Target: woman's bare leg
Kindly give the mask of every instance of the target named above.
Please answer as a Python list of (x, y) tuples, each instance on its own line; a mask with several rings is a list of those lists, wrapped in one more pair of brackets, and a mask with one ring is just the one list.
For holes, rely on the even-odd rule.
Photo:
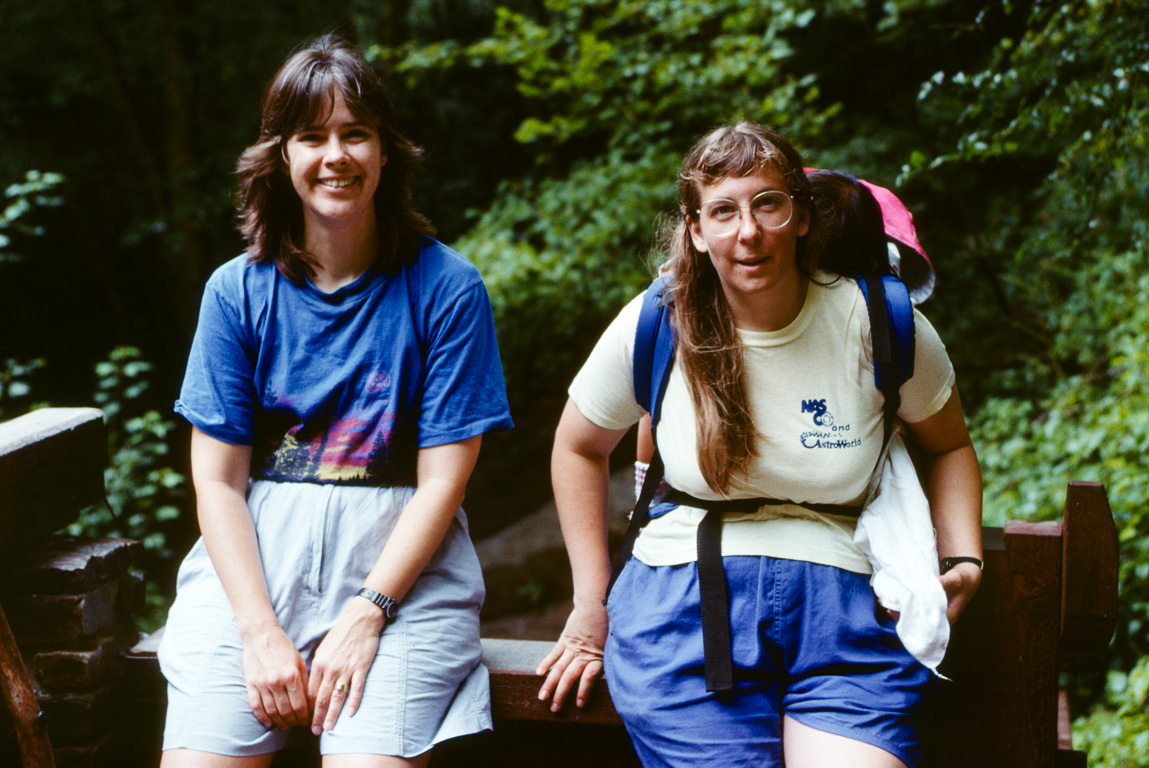
[(323, 768), (426, 768), (430, 760), (431, 749), (421, 755), (411, 758), (365, 754), (349, 754), (327, 755), (323, 757)]
[(842, 736), (818, 730), (802, 724), (787, 716), (783, 722), (783, 749), (786, 768), (824, 768), (829, 765), (838, 768), (906, 768), (905, 764), (892, 754), (876, 746)]
[(267, 768), (274, 757), (274, 752), (261, 755), (245, 756), (231, 756), (186, 749), (171, 749), (163, 752), (161, 760), (160, 768)]

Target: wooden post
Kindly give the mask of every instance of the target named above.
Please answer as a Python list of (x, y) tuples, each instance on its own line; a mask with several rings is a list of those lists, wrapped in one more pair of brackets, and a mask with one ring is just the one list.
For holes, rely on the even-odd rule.
[(1012, 704), (1009, 714), (1012, 720), (1007, 749), (1014, 766), (1053, 767), (1057, 752), (1058, 657), (1057, 650), (1060, 622), (1063, 527), (1062, 522), (1025, 522), (1009, 521), (1005, 529), (1007, 557), (1013, 585), (1010, 608), (1013, 648), (1016, 666), (1013, 676)]
[(0, 680), (3, 684), (3, 703), (5, 711), (14, 728), (22, 756), (23, 768), (55, 768), (55, 761), (47, 733), (40, 717), (41, 712), (26, 669), (2, 608), (0, 606)]
[(1069, 670), (1097, 670), (1101, 665), (1116, 626), (1118, 599), (1118, 540), (1115, 526), (1103, 485), (1099, 483), (1071, 481), (1068, 488), (1064, 516), (1065, 534), (1062, 561), (1062, 603), (1059, 654), (1062, 668)]

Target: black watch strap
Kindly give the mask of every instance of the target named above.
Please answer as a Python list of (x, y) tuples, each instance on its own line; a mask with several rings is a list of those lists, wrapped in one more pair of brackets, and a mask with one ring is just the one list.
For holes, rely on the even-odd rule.
[(984, 570), (984, 565), (983, 561), (975, 557), (969, 556), (955, 556), (943, 558), (940, 562), (940, 573), (944, 574), (960, 563), (972, 563), (977, 565), (979, 569)]
[(368, 588), (362, 588), (357, 594), (358, 597), (364, 598), (373, 603), (381, 609), (387, 621), (391, 621), (396, 617), (398, 609), (398, 603), (395, 599), (388, 597)]

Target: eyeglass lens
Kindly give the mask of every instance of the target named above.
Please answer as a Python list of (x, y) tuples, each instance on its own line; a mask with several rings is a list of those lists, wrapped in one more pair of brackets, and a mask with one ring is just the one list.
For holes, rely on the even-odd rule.
[(710, 200), (700, 210), (702, 226), (713, 235), (720, 237), (730, 235), (737, 231), (741, 222), (741, 210), (748, 209), (761, 228), (775, 229), (785, 226), (792, 216), (792, 204), (790, 196), (778, 190), (769, 190), (760, 193), (753, 198), (748, 206), (741, 206), (734, 201), (726, 199)]

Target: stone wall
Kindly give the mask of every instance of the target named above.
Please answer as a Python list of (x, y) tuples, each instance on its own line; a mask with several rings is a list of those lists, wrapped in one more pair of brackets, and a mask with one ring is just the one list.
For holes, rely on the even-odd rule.
[(142, 545), (125, 539), (82, 539), (52, 536), (48, 541), (11, 561), (0, 597), (35, 691), (58, 766), (114, 766), (110, 753), (122, 700), (122, 651), (135, 643), (138, 636), (130, 614), (143, 606), (143, 581), (129, 570)]

